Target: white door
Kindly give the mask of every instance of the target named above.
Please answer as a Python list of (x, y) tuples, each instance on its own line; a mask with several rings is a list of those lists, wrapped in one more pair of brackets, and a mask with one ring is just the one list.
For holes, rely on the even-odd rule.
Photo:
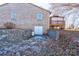
[(34, 34), (37, 35), (43, 35), (43, 26), (35, 26), (34, 29)]

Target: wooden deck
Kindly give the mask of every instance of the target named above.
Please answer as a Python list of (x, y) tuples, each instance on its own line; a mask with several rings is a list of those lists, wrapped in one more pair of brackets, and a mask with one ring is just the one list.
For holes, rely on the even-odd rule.
[(79, 31), (79, 29), (63, 29), (66, 31)]

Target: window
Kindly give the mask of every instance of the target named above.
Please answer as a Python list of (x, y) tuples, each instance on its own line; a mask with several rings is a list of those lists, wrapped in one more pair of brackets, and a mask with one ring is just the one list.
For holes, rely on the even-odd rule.
[(42, 15), (44, 14), (40, 12), (36, 14), (36, 19), (39, 20), (43, 20), (44, 15)]
[(11, 14), (11, 20), (16, 20), (16, 12), (12, 11)]

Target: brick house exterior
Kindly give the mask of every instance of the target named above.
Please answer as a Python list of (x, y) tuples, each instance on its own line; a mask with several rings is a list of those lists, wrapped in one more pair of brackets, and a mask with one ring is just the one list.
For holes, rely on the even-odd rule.
[(0, 6), (0, 28), (5, 28), (5, 26), (3, 24), (7, 22), (12, 22), (16, 24), (16, 28), (27, 29), (33, 29), (35, 25), (36, 26), (43, 26), (44, 30), (47, 30), (49, 27), (49, 18), (50, 12), (47, 10), (37, 6), (31, 3), (7, 3)]

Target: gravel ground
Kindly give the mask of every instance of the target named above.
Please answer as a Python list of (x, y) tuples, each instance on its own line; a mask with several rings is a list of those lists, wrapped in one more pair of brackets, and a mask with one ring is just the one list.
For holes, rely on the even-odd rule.
[(0, 30), (0, 56), (75, 56), (79, 55), (79, 36), (74, 34), (73, 32), (74, 35), (70, 35), (73, 33), (71, 32), (72, 33), (68, 32), (60, 31), (60, 35), (58, 40), (53, 39), (47, 36), (48, 35), (38, 36), (33, 36), (32, 38), (31, 33), (32, 30), (18, 30), (12, 29), (14, 30), (10, 30), (4, 29), (6, 30), (1, 29), (3, 30)]

